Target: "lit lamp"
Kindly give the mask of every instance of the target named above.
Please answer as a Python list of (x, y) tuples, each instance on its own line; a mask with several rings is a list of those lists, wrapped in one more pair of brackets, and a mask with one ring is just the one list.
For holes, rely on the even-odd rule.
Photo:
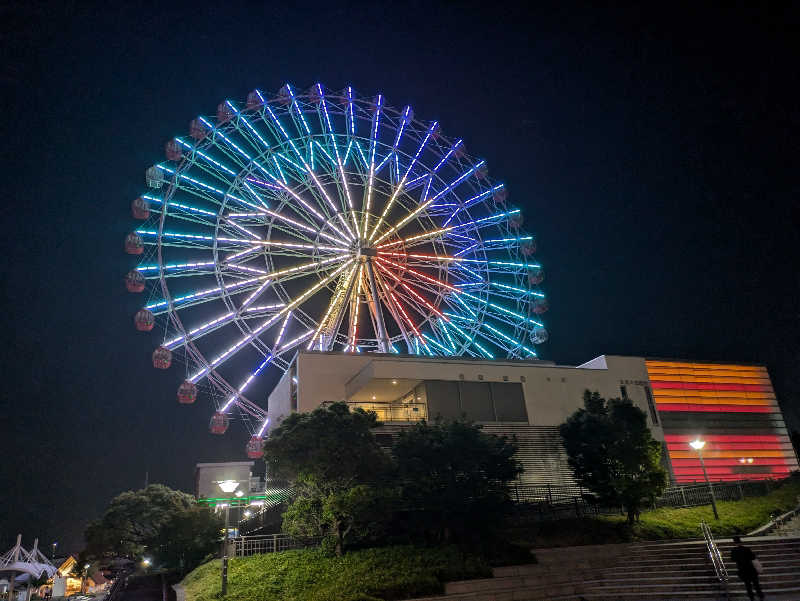
[(228, 480), (218, 482), (218, 485), (223, 492), (228, 493), (233, 493), (237, 489), (239, 485), (239, 481)]
[[(229, 524), (229, 513), (230, 503), (225, 503), (225, 534), (222, 545), (222, 561), (221, 584), (221, 595), (224, 597), (227, 593), (228, 550)], [(239, 486), (239, 481), (226, 480), (218, 482), (218, 485), (223, 492), (228, 494), (233, 493)], [(241, 490), (237, 492), (241, 493), (236, 496), (242, 496)]]
[(711, 501), (714, 517), (717, 521), (719, 519), (713, 487), (709, 479), (704, 462), (702, 454), (702, 450), (706, 443), (699, 438), (689, 443), (692, 448), (697, 451), (700, 462), (703, 472), (705, 480), (709, 488), (711, 499)]

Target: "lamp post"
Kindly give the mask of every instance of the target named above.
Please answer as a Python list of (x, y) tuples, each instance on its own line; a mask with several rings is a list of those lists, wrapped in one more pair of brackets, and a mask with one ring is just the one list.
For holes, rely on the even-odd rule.
[(58, 542), (53, 542), (52, 545), (52, 549), (51, 560), (54, 560), (55, 558), (56, 548), (58, 544)]
[(704, 462), (702, 454), (702, 450), (705, 445), (705, 441), (698, 439), (690, 442), (690, 446), (697, 451), (700, 462), (703, 472), (705, 480), (709, 488), (711, 499), (712, 508), (715, 520), (719, 520), (715, 497), (713, 487), (709, 479)]
[[(227, 593), (228, 552), (228, 538), (229, 520), (230, 498), (225, 505), (225, 533), (222, 545), (222, 558), (221, 581), (221, 595), (224, 597)], [(240, 484), (237, 481), (227, 480), (218, 482), (218, 485), (222, 491), (228, 494), (234, 493)]]

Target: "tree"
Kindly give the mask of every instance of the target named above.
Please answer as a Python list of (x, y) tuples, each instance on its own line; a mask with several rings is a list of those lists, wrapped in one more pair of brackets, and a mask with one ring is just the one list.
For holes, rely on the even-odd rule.
[(86, 579), (89, 575), (91, 566), (87, 555), (85, 551), (82, 551), (78, 556), (75, 563), (73, 565), (70, 572), (72, 576), (81, 580), (80, 590), (82, 594), (85, 592)]
[(423, 421), (401, 432), (393, 450), (401, 487), (403, 505), (411, 510), (411, 525), (434, 537), (437, 542), (469, 539), (470, 535), (483, 536), (493, 527), (510, 503), (508, 484), (522, 472), (521, 464), (513, 457), (517, 450), (516, 443), (507, 438), (484, 433), (476, 424), (462, 420), (447, 422), (437, 420), (434, 424)]
[(284, 530), (295, 535), (332, 537), (337, 555), (344, 554), (347, 536), (365, 535), (371, 530), (364, 518), (374, 513), (368, 508), (378, 504), (385, 492), (380, 494), (374, 484), (383, 481), (390, 468), (390, 460), (380, 449), (370, 429), (378, 425), (376, 414), (358, 408), (351, 411), (346, 403), (335, 403), (308, 413), (295, 413), (286, 418), (271, 434), (264, 446), (264, 456), (270, 474), (290, 480), (295, 491), (295, 498), (284, 514)]
[(158, 484), (152, 484), (144, 489), (122, 493), (113, 499), (101, 518), (89, 524), (86, 531), (87, 551), (95, 557), (110, 554), (132, 558), (139, 558), (145, 551), (170, 567), (177, 567), (182, 555), (187, 563), (191, 563), (199, 555), (200, 559), (213, 549), (220, 536), (221, 526), (220, 520), (206, 508), (197, 506), (192, 495)]
[(159, 530), (157, 545), (158, 551), (157, 555), (160, 561), (169, 568), (178, 569), (181, 573), (185, 573), (201, 563), (208, 554), (214, 552), (219, 547), (220, 533), (224, 526), (220, 517), (214, 513), (206, 506), (196, 504), (186, 509), (172, 514)]
[(662, 450), (661, 443), (653, 439), (646, 422), (646, 414), (629, 400), (616, 398), (605, 401), (597, 392), (584, 392), (584, 408), (578, 409), (559, 428), (568, 457), (568, 461), (578, 481), (605, 502), (622, 504), (626, 508), (629, 525), (637, 519), (643, 502), (652, 502), (663, 491), (667, 482), (666, 472), (660, 463)]

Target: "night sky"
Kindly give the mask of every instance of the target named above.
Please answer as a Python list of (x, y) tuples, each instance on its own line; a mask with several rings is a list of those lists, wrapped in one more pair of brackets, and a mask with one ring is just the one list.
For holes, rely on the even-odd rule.
[(440, 121), (445, 134), (463, 138), (469, 151), (486, 159), (493, 177), (504, 180), (538, 242), (552, 308), (546, 316), (552, 340), (540, 350), (543, 358), (574, 365), (604, 353), (757, 362), (768, 365), (784, 410), (795, 428), (800, 427), (798, 229), (800, 114), (797, 35), (800, 13), (777, 3), (725, 9), (605, 12), (579, 5), (534, 9), (498, 2), (471, 4), (398, 3), (244, 4), (228, 1), (184, 6), (176, 2), (91, 9), (83, 2), (0, 7), (2, 127), (2, 393), (0, 404), (0, 552), (22, 531), (28, 545), (38, 535), (45, 545), (59, 539), (64, 550), (80, 549), (82, 528), (119, 492), (143, 486), (145, 478), (191, 491), (196, 461), (242, 460), (246, 433), (234, 426), (224, 438), (207, 433), (210, 405), (203, 399), (185, 408), (174, 400), (181, 370), (155, 371), (149, 357), (158, 339), (134, 331), (132, 317), (143, 298), (125, 292), (122, 277), (136, 262), (122, 251), (123, 236), (134, 227), (129, 202), (144, 190), (144, 170), (163, 157), (164, 141), (185, 133), (193, 116), (212, 113), (223, 98), (242, 99), (255, 87), (275, 92), (286, 80), (303, 89), (318, 81), (335, 90), (351, 84), (364, 96), (382, 92), (391, 106), (413, 105), (417, 118)]

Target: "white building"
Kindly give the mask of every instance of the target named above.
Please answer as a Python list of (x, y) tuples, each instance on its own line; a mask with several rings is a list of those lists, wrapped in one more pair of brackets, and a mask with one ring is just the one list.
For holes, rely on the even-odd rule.
[(598, 391), (604, 398), (626, 397), (646, 413), (652, 435), (670, 451), (664, 460), (676, 481), (702, 480), (698, 458), (685, 445), (689, 437), (705, 436), (710, 440), (704, 455), (712, 479), (728, 480), (747, 478), (783, 477), (798, 466), (766, 369), (760, 366), (651, 360), (640, 357), (602, 356), (578, 366), (562, 366), (546, 361), (492, 360), (439, 357), (304, 351), (300, 352), (268, 398), (268, 407), (271, 429), (292, 411), (308, 412), (327, 402), (341, 401), (375, 411), (384, 425), (377, 436), (386, 447), (398, 429), (420, 419), (468, 417), (492, 433), (515, 435), (520, 448), (518, 455), (525, 469), (520, 481), (526, 484), (569, 484), (572, 479), (557, 427), (583, 403), (584, 390)]

